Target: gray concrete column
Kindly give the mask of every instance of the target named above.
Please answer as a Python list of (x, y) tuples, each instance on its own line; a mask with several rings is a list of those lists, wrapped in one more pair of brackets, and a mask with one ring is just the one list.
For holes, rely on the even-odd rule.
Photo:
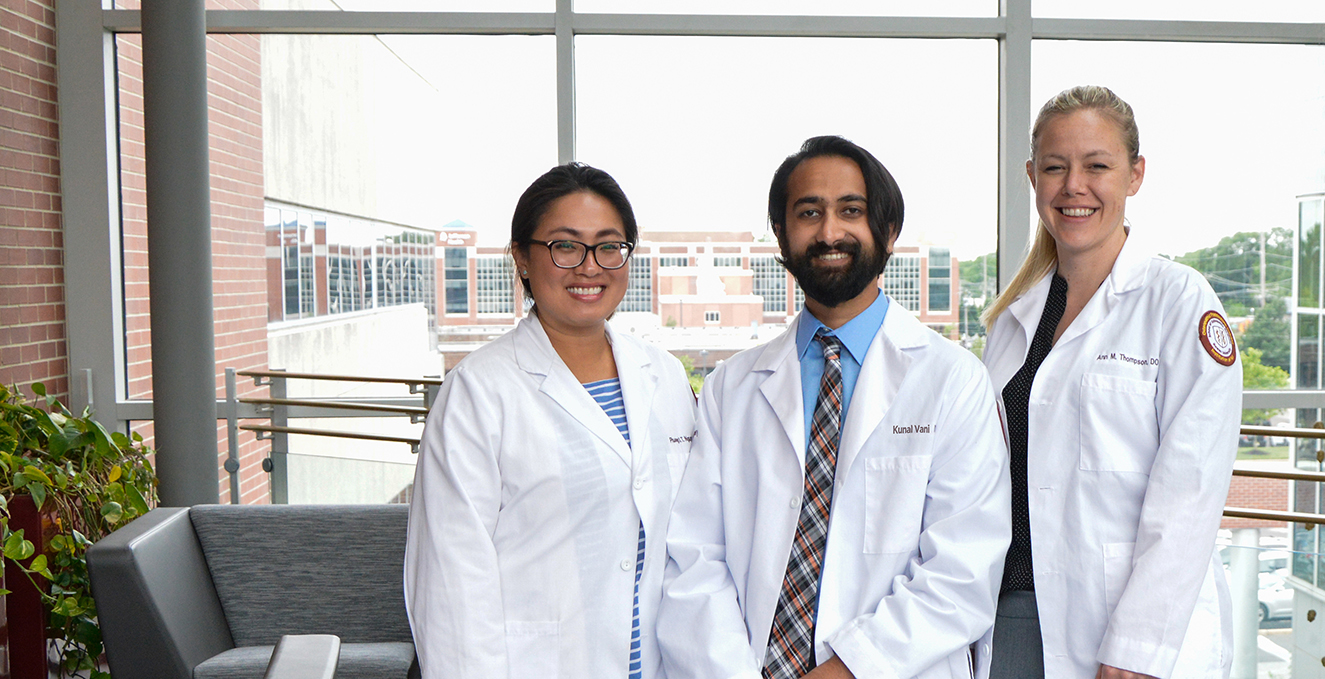
[(1259, 603), (1258, 597), (1259, 583), (1259, 528), (1242, 528), (1232, 530), (1232, 544), (1230, 548), (1230, 582), (1234, 639), (1234, 653), (1231, 679), (1256, 679), (1258, 663)]
[(206, 54), (206, 23), (203, 0), (142, 0), (142, 22), (144, 114), (154, 416), (161, 503), (168, 507), (218, 502), (218, 464), (208, 140)]

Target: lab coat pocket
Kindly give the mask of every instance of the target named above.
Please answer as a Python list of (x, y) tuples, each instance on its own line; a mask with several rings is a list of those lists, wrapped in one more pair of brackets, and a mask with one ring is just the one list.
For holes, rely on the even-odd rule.
[(865, 489), (864, 552), (874, 554), (909, 552), (916, 548), (920, 531), (930, 465), (933, 456), (931, 455), (865, 458)]
[(1104, 584), (1106, 607), (1110, 615), (1117, 605), (1125, 589), (1131, 574), (1133, 565), (1132, 561), (1135, 543), (1106, 543), (1102, 545), (1104, 565)]
[(506, 634), (508, 669), (508, 679), (528, 679), (534, 677), (546, 677), (559, 675), (559, 623), (555, 621), (507, 621), (505, 626)]
[(1155, 406), (1156, 386), (1155, 382), (1110, 375), (1088, 373), (1083, 376), (1080, 391), (1080, 470), (1149, 473), (1158, 447), (1158, 424)]

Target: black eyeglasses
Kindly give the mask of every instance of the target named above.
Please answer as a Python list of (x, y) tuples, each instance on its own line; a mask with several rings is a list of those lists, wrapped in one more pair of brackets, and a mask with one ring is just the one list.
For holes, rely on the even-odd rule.
[(548, 248), (553, 262), (558, 268), (571, 269), (578, 267), (584, 262), (589, 252), (593, 253), (594, 259), (600, 268), (612, 270), (619, 269), (625, 265), (633, 251), (634, 245), (628, 242), (610, 241), (589, 245), (581, 242), (569, 240), (535, 241), (530, 239), (527, 244), (539, 244)]

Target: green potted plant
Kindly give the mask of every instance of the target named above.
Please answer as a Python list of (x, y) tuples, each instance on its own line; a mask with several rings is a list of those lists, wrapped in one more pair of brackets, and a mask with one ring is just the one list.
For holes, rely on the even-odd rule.
[[(97, 661), (103, 651), (85, 560), (85, 551), (95, 541), (156, 506), (156, 476), (148, 456), (152, 453), (136, 432), (131, 437), (104, 429), (86, 409), (76, 417), (39, 383), (30, 386), (42, 406), (26, 403), (17, 389), (0, 384), (0, 540), (4, 560), (16, 562), (40, 592), (48, 614), (48, 637), (57, 641), (62, 676), (86, 676), (90, 679), (108, 679), (108, 673), (98, 670)], [(10, 504), (26, 494), (42, 517), (44, 553), (38, 555), (32, 537), (10, 527)]]

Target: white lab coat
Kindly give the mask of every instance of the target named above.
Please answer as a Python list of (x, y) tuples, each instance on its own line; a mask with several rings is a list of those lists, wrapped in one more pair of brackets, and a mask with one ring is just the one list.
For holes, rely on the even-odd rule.
[[(1224, 310), (1205, 279), (1191, 268), (1140, 252), (1128, 237), (1108, 277), (1044, 359), (1033, 384), (1028, 411), (1028, 492), (1034, 576), (1047, 677), (1093, 679), (1100, 663), (1159, 677), (1228, 677), (1231, 668), (1232, 636), (1227, 583), (1214, 544), (1235, 458), (1241, 406), (1241, 364), (1221, 365), (1201, 344), (1197, 325), (1206, 312)], [(990, 327), (984, 357), (998, 394), (1023, 363), (1049, 293), (1050, 274), (1011, 305)]]
[(665, 537), (671, 503), (694, 433), (694, 396), (680, 362), (665, 352), (607, 329), (621, 381), (631, 446), (556, 353), (536, 317), (530, 315), (512, 331), (467, 356), (448, 375), (427, 420), (417, 466), (405, 558), (404, 594), (424, 679), (627, 678), (639, 526), (642, 519), (646, 534), (646, 556), (640, 584), (640, 618), (644, 678), (661, 677), (653, 627), (665, 563)]
[[(1010, 501), (1007, 457), (988, 376), (974, 355), (924, 327), (894, 301), (867, 352), (841, 433), (817, 620), (815, 654), (820, 665), (837, 654), (858, 679), (955, 678), (972, 676), (970, 645), (991, 629), (1005, 552), (1010, 539)], [(762, 665), (803, 497), (805, 440), (800, 373), (793, 326), (768, 344), (734, 355), (707, 378), (701, 397), (699, 433), (674, 508), (668, 540), (668, 576), (658, 626), (664, 664), (671, 679), (757, 678)]]

